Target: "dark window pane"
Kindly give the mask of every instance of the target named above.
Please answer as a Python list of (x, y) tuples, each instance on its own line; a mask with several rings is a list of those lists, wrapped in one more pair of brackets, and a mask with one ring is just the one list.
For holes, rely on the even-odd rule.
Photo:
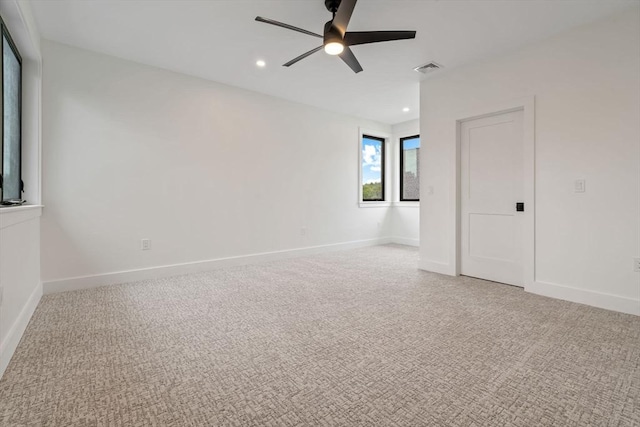
[(384, 139), (380, 138), (363, 135), (362, 142), (362, 193), (363, 201), (384, 201)]
[(419, 201), (419, 162), (420, 140), (420, 136), (412, 136), (414, 137), (402, 138), (401, 142), (401, 201)]
[(17, 57), (7, 40), (3, 34), (3, 67), (2, 72), (3, 84), (3, 139), (2, 168), (3, 184), (2, 199), (21, 199), (20, 172), (21, 158), (21, 147), (20, 140), (21, 136), (20, 123), (20, 100), (21, 78), (21, 66)]

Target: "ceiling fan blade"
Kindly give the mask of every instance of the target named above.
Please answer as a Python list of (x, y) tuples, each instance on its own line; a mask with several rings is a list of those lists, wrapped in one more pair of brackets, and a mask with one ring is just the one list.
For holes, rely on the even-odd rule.
[(357, 0), (342, 0), (337, 10), (334, 18), (332, 22), (332, 27), (337, 29), (340, 33), (341, 36), (345, 34), (352, 14), (356, 4)]
[(288, 67), (309, 56), (314, 53), (318, 52), (319, 50), (323, 49), (323, 45), (313, 49), (303, 54), (284, 64), (282, 65)]
[(273, 20), (258, 16), (254, 19), (257, 21), (277, 26), (295, 31), (305, 34), (320, 38), (323, 38), (323, 36), (303, 29)]
[(414, 39), (416, 35), (416, 31), (366, 31), (364, 32), (347, 32), (344, 36), (344, 41), (347, 46), (359, 45), (363, 44), (409, 39)]
[(339, 55), (342, 60), (356, 73), (363, 71), (363, 69), (350, 48), (346, 46), (342, 53)]

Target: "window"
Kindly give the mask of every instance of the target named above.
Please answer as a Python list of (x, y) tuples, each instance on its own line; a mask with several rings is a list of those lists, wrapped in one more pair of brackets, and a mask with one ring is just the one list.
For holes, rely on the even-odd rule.
[(1, 74), (2, 97), (1, 108), (2, 126), (1, 124), (2, 139), (0, 149), (0, 201), (4, 203), (11, 200), (16, 201), (22, 199), (21, 160), (21, 61), (21, 57), (4, 23), (0, 17), (2, 40), (0, 45), (2, 61)]
[(384, 169), (385, 159), (385, 138), (363, 135), (362, 140), (362, 199), (364, 202), (377, 201), (385, 201)]
[(419, 161), (420, 139), (419, 135), (412, 136), (400, 139), (400, 201), (419, 201)]

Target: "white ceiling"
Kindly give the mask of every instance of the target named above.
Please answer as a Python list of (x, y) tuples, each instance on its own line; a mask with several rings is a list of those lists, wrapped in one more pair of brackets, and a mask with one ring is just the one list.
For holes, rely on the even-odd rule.
[[(575, 26), (594, 21), (637, 4), (637, 0), (412, 0), (359, 0), (348, 28), (352, 31), (381, 30), (417, 30), (417, 39), (352, 47), (365, 71), (355, 74), (338, 58), (319, 52), (286, 69), (281, 64), (321, 44), (321, 39), (254, 21), (257, 15), (294, 25), (321, 34), (325, 22), (331, 18), (321, 0), (32, 0), (33, 11), (43, 38), (264, 93), (330, 110), (392, 124), (419, 117), (419, 79), (426, 78), (412, 69), (428, 61), (435, 61), (445, 66), (441, 73), (461, 65), (507, 52)], [(261, 70), (254, 65), (257, 59), (264, 59), (268, 65)], [(403, 114), (402, 107), (409, 107), (411, 111)]]

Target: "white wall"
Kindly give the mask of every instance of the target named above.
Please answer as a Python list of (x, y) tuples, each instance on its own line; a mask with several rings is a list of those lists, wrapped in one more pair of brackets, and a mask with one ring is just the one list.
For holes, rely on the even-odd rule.
[(400, 138), (416, 135), (420, 135), (420, 121), (417, 119), (396, 124), (392, 126), (392, 154), (391, 159), (393, 163), (393, 196), (394, 206), (392, 210), (392, 225), (391, 234), (394, 242), (415, 246), (419, 246), (420, 238), (419, 232), (420, 212), (420, 202), (399, 202), (400, 197), (399, 146), (399, 142)]
[[(625, 14), (575, 29), (502, 58), (432, 76), (421, 83), (421, 129), (423, 129), (421, 187), (433, 186), (435, 194), (423, 197), (421, 213), (421, 267), (455, 275), (455, 173), (456, 119), (462, 118), (466, 112), (520, 97), (535, 96), (535, 282), (525, 290), (612, 309), (640, 314), (640, 275), (632, 269), (632, 258), (640, 256), (640, 27), (638, 6)], [(586, 179), (586, 193), (574, 193), (573, 185), (575, 179)]]
[[(390, 133), (390, 126), (338, 114), (52, 42), (43, 42), (44, 69), (43, 92), (43, 193), (45, 207), (42, 220), (42, 277), (45, 282), (190, 262), (350, 242), (375, 242), (389, 235), (391, 225), (389, 208), (361, 209), (358, 205), (358, 181), (359, 127)], [(152, 239), (151, 251), (140, 251), (141, 238)]]
[(40, 283), (40, 207), (20, 207), (11, 209), (5, 208), (0, 209), (0, 286), (2, 290), (2, 301), (0, 305), (0, 377), (2, 376), (42, 295), (42, 287)]
[(22, 69), (23, 88), (22, 97), (22, 177), (25, 184), (24, 197), (31, 206), (0, 208), (0, 377), (2, 376), (42, 295), (42, 288), (40, 280), (40, 157), (40, 119), (41, 63), (39, 37), (28, 3), (21, 1), (6, 0), (0, 3), (0, 12), (23, 58)]

